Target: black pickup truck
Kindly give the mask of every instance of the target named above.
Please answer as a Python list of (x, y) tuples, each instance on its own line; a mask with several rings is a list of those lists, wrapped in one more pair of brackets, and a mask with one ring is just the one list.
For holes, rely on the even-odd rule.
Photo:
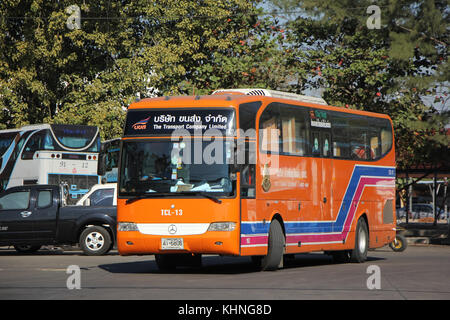
[(0, 194), (0, 246), (13, 246), (17, 251), (27, 253), (37, 251), (44, 245), (73, 245), (78, 243), (86, 255), (103, 255), (110, 251), (114, 244), (116, 233), (116, 206), (70, 206), (66, 205), (67, 190), (63, 186), (47, 185), (26, 185), (8, 189)]

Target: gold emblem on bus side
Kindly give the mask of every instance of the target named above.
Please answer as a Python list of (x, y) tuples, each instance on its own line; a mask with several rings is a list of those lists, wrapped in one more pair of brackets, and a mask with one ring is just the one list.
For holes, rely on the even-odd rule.
[(268, 164), (265, 164), (264, 167), (263, 171), (262, 188), (265, 192), (268, 192), (271, 186), (269, 171)]

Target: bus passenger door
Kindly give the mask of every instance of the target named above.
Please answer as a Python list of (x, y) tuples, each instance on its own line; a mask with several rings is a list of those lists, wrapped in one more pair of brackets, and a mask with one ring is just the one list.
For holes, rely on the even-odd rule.
[(313, 168), (313, 201), (317, 206), (321, 213), (321, 221), (333, 221), (332, 206), (332, 169), (333, 164), (331, 155), (331, 129), (323, 128), (312, 130), (312, 140)]
[(333, 164), (331, 148), (331, 129), (325, 129), (321, 131), (322, 147), (322, 188), (321, 186), (322, 194), (322, 216), (323, 220), (332, 221), (334, 220), (333, 212), (332, 207), (332, 182)]

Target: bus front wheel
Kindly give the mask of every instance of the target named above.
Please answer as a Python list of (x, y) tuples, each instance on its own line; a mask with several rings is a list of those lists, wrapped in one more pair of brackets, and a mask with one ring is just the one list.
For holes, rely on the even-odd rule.
[(274, 271), (278, 269), (283, 267), (283, 257), (285, 246), (285, 239), (283, 231), (281, 225), (279, 221), (275, 219), (271, 223), (269, 231), (268, 247), (268, 251), (267, 255), (261, 258), (260, 266), (262, 271)]

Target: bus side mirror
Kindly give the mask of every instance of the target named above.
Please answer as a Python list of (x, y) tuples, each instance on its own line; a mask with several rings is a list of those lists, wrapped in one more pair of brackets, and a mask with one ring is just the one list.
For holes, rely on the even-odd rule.
[(105, 168), (106, 156), (105, 154), (101, 154), (99, 155), (97, 171), (97, 175), (101, 176), (105, 175)]

